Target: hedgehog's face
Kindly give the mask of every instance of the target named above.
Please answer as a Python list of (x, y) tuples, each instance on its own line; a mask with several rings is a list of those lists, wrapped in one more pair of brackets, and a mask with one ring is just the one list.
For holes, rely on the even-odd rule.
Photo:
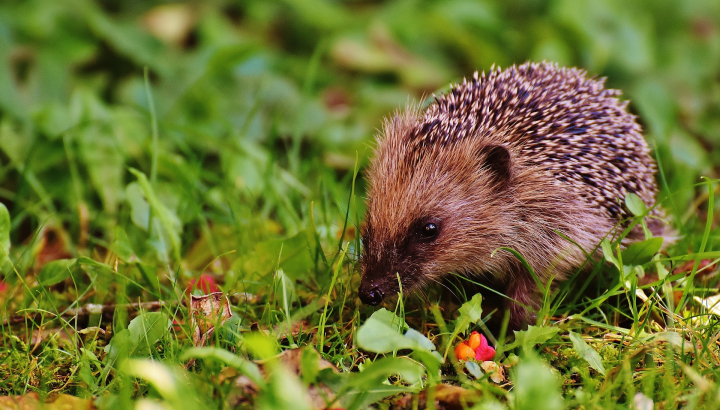
[(361, 262), (363, 274), (359, 295), (364, 304), (378, 305), (387, 295), (392, 296), (401, 290), (405, 293), (419, 289), (425, 284), (439, 281), (450, 272), (465, 273), (487, 270), (490, 253), (498, 247), (504, 221), (506, 197), (510, 182), (510, 154), (505, 148), (497, 146), (471, 147), (464, 144), (422, 152), (423, 158), (419, 161), (413, 157), (418, 153), (392, 146), (390, 141), (381, 139), (369, 173), (368, 212), (362, 229), (363, 251)]
[[(361, 299), (365, 304), (377, 305), (388, 295), (392, 295), (398, 292), (401, 287), (406, 292), (413, 290), (418, 285), (433, 279), (427, 269), (440, 245), (448, 239), (443, 229), (444, 220), (436, 216), (418, 217), (408, 225), (404, 233), (397, 235), (389, 235), (385, 227), (377, 227), (369, 224), (365, 224), (362, 231), (363, 243), (363, 277), (359, 293)], [(393, 239), (380, 239), (389, 236)], [(377, 230), (386, 231), (381, 233)]]

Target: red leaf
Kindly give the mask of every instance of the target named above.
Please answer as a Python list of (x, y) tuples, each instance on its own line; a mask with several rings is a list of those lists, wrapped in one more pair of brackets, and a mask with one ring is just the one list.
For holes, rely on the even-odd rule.
[(480, 344), (475, 350), (476, 354), (475, 359), (478, 361), (484, 361), (491, 360), (494, 356), (496, 352), (494, 348), (488, 344), (487, 340), (484, 335), (480, 335)]
[(186, 293), (190, 294), (194, 289), (200, 289), (204, 294), (208, 294), (213, 293), (221, 291), (215, 280), (211, 275), (205, 274), (201, 274), (197, 280), (193, 279), (190, 281), (189, 285), (186, 290)]

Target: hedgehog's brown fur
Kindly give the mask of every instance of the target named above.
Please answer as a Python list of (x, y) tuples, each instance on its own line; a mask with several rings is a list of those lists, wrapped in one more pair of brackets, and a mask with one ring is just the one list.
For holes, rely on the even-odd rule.
[[(361, 300), (374, 304), (399, 290), (398, 275), (404, 291), (414, 290), (429, 282), (440, 281), (448, 272), (483, 275), (504, 286), (506, 295), (520, 303), (510, 303), (512, 324), (519, 325), (532, 317), (522, 305), (535, 309), (540, 303), (534, 279), (508, 251), (492, 252), (501, 247), (513, 248), (523, 255), (543, 282), (563, 280), (587, 259), (583, 250), (592, 251), (607, 233), (613, 231), (629, 214), (622, 202), (628, 192), (636, 193), (649, 207), (653, 205), (657, 191), (654, 176), (656, 167), (635, 117), (627, 112), (627, 103), (618, 100), (619, 91), (604, 89), (604, 80), (588, 78), (584, 71), (543, 63), (523, 65), (474, 76), (437, 98), (423, 114), (414, 108), (385, 122), (367, 176), (369, 183), (367, 216), (362, 232), (363, 242)], [(440, 226), (437, 238), (424, 237), (423, 230), (428, 223)], [(662, 224), (652, 219), (651, 230), (660, 234)], [(556, 234), (556, 230), (571, 238), (577, 246)], [(639, 239), (638, 231), (633, 233), (628, 241)]]

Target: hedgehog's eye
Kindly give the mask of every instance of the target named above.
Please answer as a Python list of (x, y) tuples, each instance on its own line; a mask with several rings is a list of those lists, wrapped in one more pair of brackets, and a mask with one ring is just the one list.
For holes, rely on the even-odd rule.
[(423, 228), (423, 236), (429, 237), (433, 237), (437, 235), (438, 230), (437, 226), (433, 223), (427, 223)]
[(438, 236), (440, 232), (441, 226), (440, 220), (435, 218), (431, 218), (421, 222), (418, 227), (417, 232), (418, 236), (421, 240), (425, 242), (429, 242), (435, 240)]

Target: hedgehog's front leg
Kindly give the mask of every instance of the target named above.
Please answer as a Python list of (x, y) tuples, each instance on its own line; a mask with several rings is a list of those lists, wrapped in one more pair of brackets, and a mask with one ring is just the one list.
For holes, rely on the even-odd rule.
[(540, 292), (537, 288), (537, 284), (528, 272), (520, 272), (512, 277), (513, 279), (506, 289), (505, 294), (510, 299), (506, 299), (505, 308), (510, 311), (510, 315), (509, 330), (519, 330), (535, 323), (537, 319), (537, 313), (541, 305), (542, 296)]

